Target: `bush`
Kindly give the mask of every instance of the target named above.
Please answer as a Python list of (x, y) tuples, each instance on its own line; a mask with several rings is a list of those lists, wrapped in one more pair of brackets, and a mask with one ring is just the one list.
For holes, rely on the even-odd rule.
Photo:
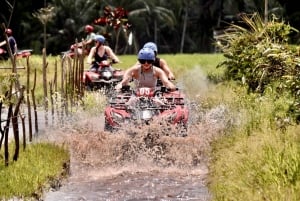
[(225, 70), (226, 79), (231, 79), (236, 81), (242, 85), (246, 85), (248, 87), (249, 93), (258, 93), (264, 95), (266, 88), (270, 88), (278, 93), (279, 97), (288, 91), (292, 98), (292, 100), (289, 108), (286, 112), (291, 114), (296, 120), (300, 118), (300, 111), (298, 106), (300, 103), (299, 93), (300, 95), (299, 84), (300, 72), (298, 55), (299, 49), (288, 45), (290, 32), (297, 30), (288, 25), (283, 22), (278, 22), (274, 15), (270, 22), (264, 23), (262, 19), (259, 15), (254, 14), (254, 15), (250, 17), (246, 15), (242, 17), (245, 27), (235, 25), (231, 25), (225, 33), (220, 37), (221, 43), (220, 47), (224, 53), (225, 61), (219, 64), (218, 67), (226, 67), (226, 72)]

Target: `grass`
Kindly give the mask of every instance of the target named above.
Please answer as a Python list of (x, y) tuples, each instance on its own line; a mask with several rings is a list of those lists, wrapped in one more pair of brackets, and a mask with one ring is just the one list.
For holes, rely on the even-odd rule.
[[(222, 54), (176, 54), (172, 55), (168, 54), (161, 54), (163, 55), (158, 55), (158, 57), (165, 59), (170, 67), (174, 73), (176, 77), (180, 77), (181, 73), (185, 73), (186, 71), (196, 67), (201, 67), (204, 72), (208, 74), (213, 73), (222, 73), (222, 69), (216, 69), (217, 64), (223, 60), (224, 58)], [(115, 65), (118, 67), (123, 68), (121, 69), (126, 69), (132, 66), (137, 60), (137, 56), (135, 55), (122, 55), (118, 57), (120, 57), (121, 63)]]
[(57, 186), (57, 182), (61, 181), (61, 177), (67, 176), (67, 174), (69, 163), (69, 153), (66, 147), (61, 146), (48, 143), (29, 144), (25, 150), (20, 150), (20, 155), (18, 161), (13, 161), (10, 158), (9, 166), (4, 166), (4, 157), (1, 152), (0, 167), (0, 200), (16, 197), (21, 198), (28, 199), (33, 197), (40, 198), (44, 190), (52, 186), (52, 187)]
[(236, 117), (236, 125), (232, 128), (226, 131), (226, 135), (213, 142), (212, 161), (210, 165), (210, 178), (209, 186), (214, 196), (214, 200), (272, 200), (276, 201), (285, 200), (290, 200), (295, 201), (300, 199), (299, 193), (300, 187), (300, 162), (299, 132), (300, 126), (292, 124), (287, 117), (283, 121), (279, 118), (282, 111), (285, 111), (286, 107), (287, 97), (278, 97), (274, 94), (270, 93), (262, 97), (246, 94), (246, 90), (235, 86), (235, 92), (232, 98), (225, 100), (226, 104), (231, 108), (231, 116)]

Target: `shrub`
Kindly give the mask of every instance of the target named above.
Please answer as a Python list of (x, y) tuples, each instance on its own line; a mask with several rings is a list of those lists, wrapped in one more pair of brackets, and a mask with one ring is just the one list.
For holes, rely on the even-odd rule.
[(291, 94), (292, 100), (289, 109), (285, 112), (292, 114), (296, 120), (300, 118), (300, 110), (298, 105), (300, 105), (299, 90), (300, 81), (299, 80), (300, 73), (298, 54), (299, 50), (289, 45), (289, 34), (293, 31), (297, 31), (297, 30), (281, 21), (281, 23), (274, 15), (269, 23), (263, 23), (262, 17), (256, 14), (252, 16), (243, 15), (242, 18), (245, 26), (230, 25), (228, 29), (219, 39), (223, 42), (219, 44), (225, 56), (225, 61), (219, 64), (218, 67), (226, 67), (225, 71), (226, 79), (231, 79), (236, 81), (242, 85), (247, 85), (249, 93), (259, 93), (263, 95), (265, 92), (266, 88), (270, 88), (278, 93), (279, 96), (287, 91)]

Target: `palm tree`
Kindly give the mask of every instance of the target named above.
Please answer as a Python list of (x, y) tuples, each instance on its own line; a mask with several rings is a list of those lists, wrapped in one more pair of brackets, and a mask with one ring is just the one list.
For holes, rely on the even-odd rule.
[(97, 8), (97, 2), (93, 1), (79, 0), (73, 1), (75, 0), (52, 0), (52, 6), (55, 6), (56, 15), (53, 21), (52, 26), (49, 26), (49, 31), (50, 35), (48, 41), (54, 49), (50, 49), (50, 52), (55, 52), (55, 53), (63, 51), (61, 49), (59, 50), (54, 48), (69, 48), (71, 43), (73, 44), (77, 38), (79, 42), (85, 37), (84, 29), (84, 25), (93, 23), (93, 20), (98, 16), (96, 6)]
[[(153, 40), (159, 47), (159, 38), (158, 34), (161, 30), (165, 28), (172, 29), (176, 26), (176, 19), (173, 11), (165, 7), (166, 2), (162, 1), (153, 1), (150, 0), (146, 1), (141, 1), (140, 4), (135, 4), (139, 6), (129, 11), (129, 19), (136, 28), (135, 32), (139, 32), (138, 40), (143, 43), (147, 42), (149, 40)], [(164, 35), (160, 35), (161, 38)]]
[[(107, 28), (107, 30), (110, 30), (112, 35), (111, 36), (115, 38), (115, 52), (119, 52), (117, 48), (119, 45), (118, 43), (124, 44), (125, 48), (124, 53), (127, 48), (128, 42), (127, 44), (129, 33), (133, 33), (134, 42), (135, 50), (139, 49), (139, 45), (151, 40), (158, 44), (159, 38), (159, 34), (160, 30), (166, 27), (172, 28), (175, 24), (176, 20), (172, 10), (168, 9), (165, 6), (167, 1), (139, 0), (111, 0), (109, 1), (103, 1), (106, 3), (103, 5), (109, 5), (113, 8), (117, 8), (121, 7), (128, 11), (128, 19), (130, 24), (132, 25), (130, 30), (119, 29), (115, 30)], [(121, 32), (124, 39), (123, 42), (119, 40), (120, 34)]]

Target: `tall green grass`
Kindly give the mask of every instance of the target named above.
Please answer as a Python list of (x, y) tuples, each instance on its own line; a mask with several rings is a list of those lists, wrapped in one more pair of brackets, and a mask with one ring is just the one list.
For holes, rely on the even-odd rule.
[[(300, 148), (299, 144), (300, 140), (299, 136), (300, 126), (292, 124), (288, 117), (284, 116), (289, 98), (284, 96), (279, 97), (275, 94), (269, 93), (262, 97), (254, 95), (247, 95), (246, 89), (236, 90), (237, 93), (232, 98), (227, 100), (227, 104), (231, 109), (231, 115), (237, 117), (236, 125), (231, 129), (226, 131), (226, 134), (213, 143), (212, 160), (210, 166), (210, 173), (209, 186), (212, 192), (214, 200), (243, 200), (248, 201), (271, 200), (277, 201), (286, 200), (300, 200)], [(240, 88), (236, 86), (235, 89)]]
[[(45, 190), (51, 187), (57, 187), (61, 179), (66, 176), (69, 170), (69, 152), (67, 151), (67, 147), (64, 147), (50, 143), (29, 144), (26, 149), (20, 151), (20, 155), (18, 161), (13, 161), (10, 159), (9, 166), (4, 166), (3, 156), (1, 152), (0, 157), (0, 200), (7, 200), (13, 197), (21, 198), (26, 200), (34, 197), (37, 199), (41, 198)], [(11, 154), (13, 146), (11, 146)]]
[[(178, 78), (182, 75), (181, 74), (196, 67), (201, 67), (204, 72), (208, 74), (213, 74), (222, 73), (223, 69), (216, 69), (217, 64), (221, 62), (224, 58), (222, 54), (172, 54), (174, 55), (166, 54), (160, 54), (157, 56), (166, 60), (169, 66), (174, 73), (177, 78)], [(118, 67), (123, 68), (121, 69), (126, 69), (130, 67), (136, 63), (137, 59), (137, 55), (120, 55), (119, 57), (121, 61), (121, 63), (115, 65)]]

